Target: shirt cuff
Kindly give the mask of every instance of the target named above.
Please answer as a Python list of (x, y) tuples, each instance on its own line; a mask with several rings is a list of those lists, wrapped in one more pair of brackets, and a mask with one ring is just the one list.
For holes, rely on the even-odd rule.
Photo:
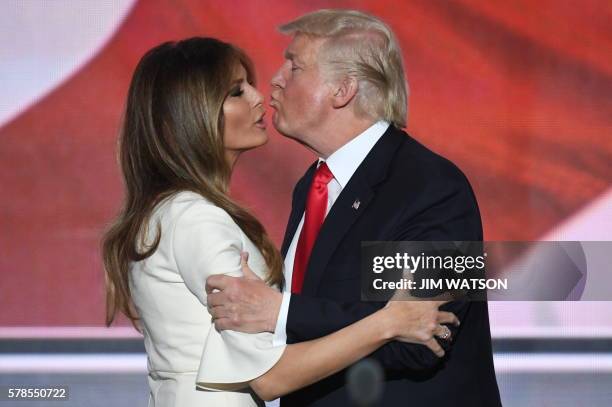
[(286, 332), (286, 328), (289, 308), (289, 304), (291, 296), (291, 292), (283, 292), (282, 294), (283, 296), (281, 304), (273, 337), (273, 346), (278, 346), (286, 344), (287, 339)]

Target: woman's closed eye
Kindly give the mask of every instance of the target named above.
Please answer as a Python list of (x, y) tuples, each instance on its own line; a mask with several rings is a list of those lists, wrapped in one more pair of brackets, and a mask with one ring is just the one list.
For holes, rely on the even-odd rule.
[(244, 92), (240, 86), (235, 86), (237, 87), (232, 88), (230, 92), (230, 96), (234, 97), (238, 97), (242, 96)]

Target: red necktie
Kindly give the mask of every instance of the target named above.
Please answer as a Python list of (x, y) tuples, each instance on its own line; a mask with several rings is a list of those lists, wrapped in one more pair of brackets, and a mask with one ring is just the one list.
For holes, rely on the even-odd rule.
[(299, 237), (294, 262), (291, 292), (299, 294), (302, 289), (304, 278), (310, 255), (319, 231), (323, 223), (327, 209), (328, 195), (327, 184), (334, 178), (326, 163), (322, 163), (317, 169), (308, 193), (305, 212), (305, 217), (304, 224)]

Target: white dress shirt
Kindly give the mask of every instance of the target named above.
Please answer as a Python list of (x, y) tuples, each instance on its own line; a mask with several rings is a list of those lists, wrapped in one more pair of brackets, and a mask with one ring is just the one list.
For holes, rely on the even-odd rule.
[[(327, 185), (327, 204), (326, 217), (336, 200), (359, 166), (376, 143), (389, 128), (389, 123), (381, 120), (369, 127), (362, 133), (338, 149), (325, 160), (320, 157), (318, 165), (325, 161), (334, 178)], [(289, 245), (284, 265), (285, 285), (283, 291), (283, 298), (276, 322), (273, 342), (274, 346), (284, 345), (287, 341), (287, 317), (289, 313), (289, 303), (291, 299), (291, 278), (293, 274), (293, 264), (298, 241), (304, 224), (304, 213)], [(279, 405), (279, 398), (265, 404), (269, 407), (275, 407)]]
[[(326, 215), (357, 169), (373, 147), (389, 127), (389, 123), (385, 121), (378, 121), (363, 132), (330, 155), (327, 160), (319, 159), (319, 164), (325, 161), (334, 177), (328, 184), (328, 203), (326, 211)], [(304, 222), (304, 213), (301, 220), (293, 237), (284, 260), (284, 272), (285, 282), (282, 301), (275, 329), (273, 343), (275, 347), (286, 343), (286, 327), (291, 293), (292, 275), (297, 244)], [(265, 404), (269, 407), (278, 406), (278, 399)]]

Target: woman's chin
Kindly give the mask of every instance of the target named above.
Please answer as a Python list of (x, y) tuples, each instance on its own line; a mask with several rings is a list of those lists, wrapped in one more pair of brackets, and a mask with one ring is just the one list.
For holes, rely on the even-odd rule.
[(255, 140), (256, 140), (253, 144), (252, 148), (256, 148), (260, 147), (264, 145), (268, 142), (269, 138), (267, 133), (265, 129), (262, 129), (258, 132), (260, 133)]
[(266, 136), (265, 138), (261, 138), (255, 142), (248, 145), (237, 148), (226, 148), (226, 156), (230, 157), (230, 161), (235, 161), (241, 154), (258, 148), (264, 145), (268, 142), (268, 138)]

